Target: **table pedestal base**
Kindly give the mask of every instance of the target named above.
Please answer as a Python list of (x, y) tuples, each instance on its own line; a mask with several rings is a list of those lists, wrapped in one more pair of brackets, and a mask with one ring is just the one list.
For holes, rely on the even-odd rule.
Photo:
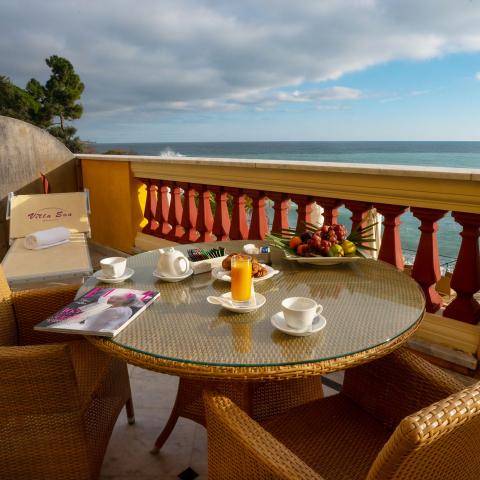
[(214, 390), (228, 397), (253, 418), (258, 421), (264, 420), (270, 416), (278, 415), (289, 409), (323, 397), (323, 390), (320, 376), (314, 376), (305, 378), (277, 381), (247, 382), (241, 381), (193, 380), (185, 378), (180, 378), (175, 402), (170, 416), (164, 428), (157, 439), (151, 453), (156, 454), (161, 449), (173, 430), (179, 417), (187, 418), (205, 426), (205, 419), (202, 392), (206, 390)]

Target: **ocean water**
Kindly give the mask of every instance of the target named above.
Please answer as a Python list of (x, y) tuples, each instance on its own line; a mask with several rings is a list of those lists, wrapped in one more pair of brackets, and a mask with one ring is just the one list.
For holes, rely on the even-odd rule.
[[(193, 156), (202, 157), (305, 161), (323, 161), (343, 163), (359, 163), (449, 167), (458, 168), (480, 168), (480, 142), (458, 142), (454, 141), (438, 142), (399, 142), (395, 141), (381, 142), (364, 141), (366, 142), (251, 142), (159, 143), (98, 143), (93, 145), (99, 154), (112, 149), (126, 150), (145, 155), (176, 156)], [(439, 222), (438, 240), (442, 266), (446, 269), (451, 269), (460, 245), (459, 228), (449, 214)], [(419, 223), (409, 211), (402, 216), (401, 235), (406, 261), (412, 262), (418, 244), (419, 234)], [(350, 227), (349, 212), (345, 209), (340, 210), (340, 222)], [(293, 205), (289, 215), (290, 225), (296, 225), (296, 210)], [(271, 205), (267, 210), (270, 222), (274, 219)]]

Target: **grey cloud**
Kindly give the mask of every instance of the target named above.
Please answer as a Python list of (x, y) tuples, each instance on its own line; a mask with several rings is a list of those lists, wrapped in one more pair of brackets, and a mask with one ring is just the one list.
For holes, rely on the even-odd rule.
[[(302, 103), (316, 108), (331, 109), (325, 102), (348, 102), (361, 98), (365, 93), (350, 88), (340, 80), (344, 74), (396, 59), (419, 60), (456, 52), (480, 50), (480, 7), (478, 2), (464, 1), (331, 0), (327, 2), (278, 0), (227, 2), (208, 0), (109, 0), (95, 1), (47, 0), (0, 0), (0, 71), (22, 85), (31, 77), (45, 78), (48, 74), (43, 58), (55, 53), (70, 59), (86, 85), (83, 99), (86, 115), (115, 116), (119, 114), (152, 118), (162, 113), (228, 111), (251, 108), (270, 109), (282, 104)], [(336, 80), (337, 86), (325, 88), (303, 89), (302, 82), (320, 84), (327, 80)]]

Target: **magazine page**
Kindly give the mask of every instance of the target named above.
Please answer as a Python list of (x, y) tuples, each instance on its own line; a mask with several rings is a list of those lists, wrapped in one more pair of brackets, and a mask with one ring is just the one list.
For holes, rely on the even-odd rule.
[(94, 335), (113, 336), (118, 333), (150, 304), (160, 293), (153, 291), (144, 291), (121, 288), (99, 288), (97, 286), (58, 312), (36, 326), (35, 330), (54, 331), (66, 333), (77, 333), (87, 335)]

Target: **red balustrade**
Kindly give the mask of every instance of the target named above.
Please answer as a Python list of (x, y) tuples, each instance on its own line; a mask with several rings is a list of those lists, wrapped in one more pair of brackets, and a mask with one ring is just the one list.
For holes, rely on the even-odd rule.
[(480, 288), (480, 256), (479, 247), (480, 225), (480, 214), (475, 214), (459, 212), (453, 212), (453, 216), (456, 222), (460, 224), (463, 228), (461, 233), (462, 241), (455, 267), (451, 281), (451, 286), (456, 292), (457, 296), (447, 307), (444, 312), (445, 316), (469, 323), (475, 324), (480, 321), (480, 305), (473, 296)]
[(378, 259), (385, 261), (393, 265), (399, 269), (403, 270), (404, 264), (401, 242), (400, 235), (400, 216), (409, 208), (401, 206), (382, 204), (377, 204), (376, 207), (378, 212), (380, 212), (384, 217), (383, 226), (384, 224), (384, 231), (378, 257)]
[(157, 205), (157, 187), (154, 181), (149, 179), (140, 179), (145, 184), (146, 188), (146, 201), (145, 206), (144, 217), (147, 221), (146, 225), (143, 227), (142, 232), (148, 234), (153, 234), (158, 227), (158, 222), (156, 222), (155, 217)]
[(242, 189), (236, 188), (229, 188), (228, 191), (233, 196), (233, 206), (230, 230), (229, 233), (229, 238), (233, 240), (240, 240), (247, 239), (249, 229), (247, 221), (246, 208), (246, 201), (245, 194)]
[(269, 198), (274, 201), (274, 216), (272, 226), (272, 232), (280, 232), (284, 229), (289, 229), (288, 211), (290, 204), (290, 200), (289, 195), (283, 193), (273, 192), (269, 192), (268, 195)]
[(350, 200), (345, 202), (345, 206), (352, 212), (351, 221), (352, 219), (352, 231), (359, 225), (362, 227), (366, 226), (366, 219), (368, 211), (372, 208), (372, 204), (367, 202), (357, 201), (352, 201)]
[(265, 209), (267, 199), (264, 192), (253, 190), (246, 190), (245, 192), (252, 200), (252, 213), (248, 238), (254, 240), (262, 239), (263, 240), (268, 232), (268, 221)]
[(204, 185), (196, 185), (195, 187), (198, 192), (198, 212), (196, 228), (199, 234), (197, 241), (206, 242), (214, 241), (215, 237), (212, 232), (214, 221), (213, 215), (211, 209), (211, 193), (208, 187)]
[(412, 276), (420, 285), (425, 294), (426, 302), (426, 310), (432, 313), (437, 311), (442, 305), (443, 301), (440, 295), (435, 289), (435, 285), (441, 277), (439, 261), (439, 256), (437, 239), (438, 221), (446, 215), (446, 211), (413, 207), (412, 210), (413, 215), (420, 220), (421, 224), (419, 228), (421, 234), (412, 271)]
[(343, 200), (321, 197), (316, 197), (316, 201), (324, 210), (323, 215), (324, 219), (324, 223), (327, 225), (338, 224), (338, 210), (341, 205), (343, 205)]
[(291, 199), (297, 204), (297, 220), (296, 231), (299, 232), (304, 231), (305, 227), (305, 223), (311, 223), (311, 218), (313, 207), (315, 203), (315, 199), (313, 197), (304, 195), (291, 195)]
[(179, 183), (179, 185), (184, 191), (183, 212), (181, 222), (181, 224), (184, 229), (184, 233), (180, 239), (180, 242), (185, 243), (190, 243), (194, 242), (198, 239), (199, 235), (198, 231), (196, 229), (197, 216), (196, 197), (196, 192), (194, 188), (191, 184), (183, 183)]
[(168, 222), (172, 227), (168, 235), (167, 239), (174, 241), (180, 241), (180, 238), (184, 235), (185, 231), (182, 225), (182, 219), (183, 209), (181, 199), (181, 189), (176, 182), (169, 182), (170, 190), (170, 206), (169, 211)]
[(157, 199), (155, 215), (155, 219), (158, 225), (158, 226), (154, 232), (154, 235), (160, 237), (165, 237), (172, 229), (172, 227), (168, 221), (169, 215), (169, 189), (166, 183), (162, 181), (158, 180), (153, 180), (157, 187)]
[(215, 213), (213, 227), (213, 233), (218, 241), (224, 241), (228, 239), (228, 235), (230, 230), (230, 220), (228, 208), (228, 193), (223, 187), (219, 187), (215, 186), (210, 188), (215, 194)]
[[(183, 183), (164, 180), (142, 179), (146, 186), (147, 194), (144, 216), (147, 222), (142, 232), (181, 242), (207, 241), (234, 239), (264, 239), (268, 231), (266, 208), (267, 197), (272, 200), (274, 213), (272, 230), (277, 232), (289, 227), (288, 213), (291, 201), (296, 202), (298, 215), (296, 230), (303, 230), (305, 222), (310, 222), (315, 201), (323, 207), (325, 224), (338, 223), (338, 209), (343, 203), (351, 211), (352, 229), (359, 225), (366, 226), (367, 214), (373, 205), (369, 202), (336, 199), (278, 192), (267, 192), (230, 187)], [(480, 215), (458, 212), (453, 212), (454, 219), (462, 226), (462, 242), (451, 284), (457, 295), (444, 312), (445, 316), (471, 323), (478, 323), (480, 319), (480, 306), (473, 296), (480, 288), (480, 258), (478, 241), (480, 233)], [(440, 273), (437, 237), (438, 221), (445, 215), (445, 211), (414, 207), (411, 213), (422, 222), (419, 228), (421, 234), (411, 276), (418, 282), (425, 294), (427, 311), (436, 312), (442, 304), (442, 299), (435, 289)], [(378, 258), (402, 269), (403, 261), (400, 234), (401, 215), (408, 210), (407, 206), (376, 204), (376, 208), (384, 217), (384, 231)], [(248, 225), (246, 195), (252, 199), (251, 221)], [(215, 215), (211, 212), (211, 194), (215, 195)], [(232, 211), (229, 213), (229, 194), (232, 200)]]

